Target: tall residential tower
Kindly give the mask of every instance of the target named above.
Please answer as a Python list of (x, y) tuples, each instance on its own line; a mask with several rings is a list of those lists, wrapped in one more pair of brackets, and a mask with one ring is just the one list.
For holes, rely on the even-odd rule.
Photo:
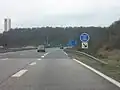
[(5, 18), (4, 21), (4, 31), (9, 31), (11, 28), (11, 19), (7, 18)]

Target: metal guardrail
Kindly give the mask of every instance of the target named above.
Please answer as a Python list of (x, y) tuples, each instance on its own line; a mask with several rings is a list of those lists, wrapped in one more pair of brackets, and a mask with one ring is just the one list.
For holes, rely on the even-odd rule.
[(10, 48), (6, 49), (0, 49), (0, 53), (12, 52), (25, 50), (37, 49), (35, 48)]
[(67, 49), (64, 51), (76, 54), (81, 55), (81, 54), (86, 56), (102, 64), (103, 64), (107, 65), (108, 63), (97, 58), (84, 52), (83, 52), (72, 50)]

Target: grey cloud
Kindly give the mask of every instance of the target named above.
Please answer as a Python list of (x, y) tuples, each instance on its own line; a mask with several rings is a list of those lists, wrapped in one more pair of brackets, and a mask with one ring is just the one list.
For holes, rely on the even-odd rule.
[(0, 4), (0, 13), (1, 11), (0, 18), (0, 29), (3, 28), (3, 23), (2, 23), (5, 17), (10, 17), (12, 20), (12, 28), (20, 26), (19, 27), (23, 26), (24, 27), (41, 26), (45, 26), (49, 25), (51, 26), (58, 25), (62, 25), (67, 26), (65, 25), (80, 26), (78, 25), (87, 26), (91, 25), (98, 26), (106, 26), (110, 25), (113, 21), (118, 20), (120, 17), (120, 0), (65, 0), (67, 1), (61, 0), (57, 0), (59, 1), (53, 0), (31, 0), (2, 0)]

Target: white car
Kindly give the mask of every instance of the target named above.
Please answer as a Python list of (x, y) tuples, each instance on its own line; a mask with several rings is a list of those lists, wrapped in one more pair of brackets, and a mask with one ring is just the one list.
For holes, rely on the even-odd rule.
[(43, 45), (39, 45), (37, 49), (37, 52), (45, 52), (45, 46)]

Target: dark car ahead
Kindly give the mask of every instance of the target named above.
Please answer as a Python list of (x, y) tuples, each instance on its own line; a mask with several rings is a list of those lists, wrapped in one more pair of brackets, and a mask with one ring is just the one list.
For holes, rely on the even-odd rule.
[(60, 49), (64, 49), (64, 47), (62, 46), (60, 46)]
[(43, 45), (39, 45), (37, 49), (37, 52), (45, 52), (45, 46)]

